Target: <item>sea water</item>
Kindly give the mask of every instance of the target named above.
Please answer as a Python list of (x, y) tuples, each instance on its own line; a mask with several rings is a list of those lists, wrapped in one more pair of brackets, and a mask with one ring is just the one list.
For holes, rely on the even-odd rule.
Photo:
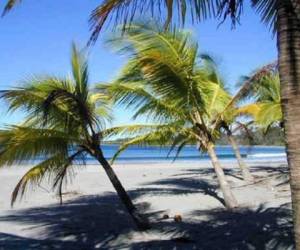
[[(172, 162), (176, 160), (176, 162), (191, 161), (208, 161), (210, 156), (205, 152), (200, 152), (195, 145), (186, 145), (177, 156), (177, 148), (174, 148), (171, 152), (171, 147), (151, 146), (130, 146), (120, 154), (115, 162), (124, 164), (128, 163), (133, 164), (164, 162)], [(240, 146), (239, 148), (242, 157), (247, 161), (264, 161), (271, 162), (286, 161), (285, 147), (275, 146)], [(219, 159), (223, 161), (226, 160), (230, 161), (235, 159), (235, 155), (234, 152), (230, 146), (216, 146), (215, 149)], [(107, 160), (110, 160), (119, 149), (119, 145), (102, 145), (103, 152)], [(45, 155), (29, 161), (23, 161), (22, 164), (35, 164), (46, 159)], [(97, 160), (88, 155), (87, 154), (84, 158), (84, 164), (98, 164)], [(82, 157), (73, 163), (76, 164), (82, 164)]]
[[(177, 148), (170, 152), (170, 147), (150, 146), (131, 146), (121, 153), (118, 158), (116, 162), (128, 162), (132, 163), (149, 162), (168, 161), (172, 161), (175, 159)], [(285, 161), (286, 157), (285, 148), (278, 146), (240, 146), (240, 152), (243, 158), (249, 161)], [(180, 153), (176, 158), (176, 161), (198, 161), (208, 160), (209, 156), (204, 152), (200, 152), (195, 145), (188, 145), (183, 148)], [(216, 146), (216, 152), (219, 158), (223, 160), (233, 160), (235, 156), (234, 152), (230, 146)], [(102, 147), (106, 158), (111, 159), (118, 149), (119, 145), (103, 145)], [(89, 161), (93, 161), (90, 158)]]

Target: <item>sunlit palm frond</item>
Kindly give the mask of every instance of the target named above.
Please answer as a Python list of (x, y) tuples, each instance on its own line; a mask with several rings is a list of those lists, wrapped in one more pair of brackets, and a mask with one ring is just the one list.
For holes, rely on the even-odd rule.
[(272, 69), (270, 70), (264, 70), (263, 74), (259, 74), (254, 78), (248, 77), (248, 81), (251, 86), (249, 93), (249, 95), (255, 103), (248, 105), (242, 106), (239, 110), (244, 113), (252, 115), (257, 125), (261, 126), (265, 129), (269, 128), (272, 125), (277, 123), (279, 124), (282, 120), (281, 100), (280, 89), (280, 82), (279, 75), (277, 70)]
[(238, 103), (239, 102), (244, 99), (244, 98), (249, 96), (249, 93), (253, 93), (254, 83), (266, 76), (267, 76), (276, 68), (277, 62), (273, 63), (271, 63), (257, 70), (249, 77), (245, 78), (245, 80), (236, 94), (235, 94), (224, 108), (222, 112), (220, 112), (215, 120), (215, 126), (217, 127), (220, 122), (221, 122), (223, 118), (225, 113), (231, 112)]
[(231, 96), (226, 92), (222, 86), (216, 83), (212, 82), (209, 82), (203, 86), (200, 86), (201, 90), (200, 91), (206, 94), (204, 95), (205, 99), (206, 107), (206, 112), (210, 117), (212, 120), (216, 116), (221, 112), (223, 112), (225, 106), (230, 102), (231, 98)]
[(135, 111), (133, 117), (135, 119), (141, 116), (147, 117), (147, 119), (152, 119), (157, 121), (170, 120), (174, 120), (179, 116), (183, 116), (186, 114), (182, 113), (180, 114), (179, 110), (176, 108), (176, 104), (161, 99), (156, 97), (152, 93), (147, 91), (145, 84), (133, 82), (134, 83), (128, 82), (123, 78), (122, 82), (117, 82), (113, 84), (98, 87), (105, 90), (117, 104)]
[(261, 108), (259, 103), (253, 103), (249, 104), (242, 106), (237, 109), (237, 113), (240, 115), (249, 115), (255, 117), (256, 117), (259, 112)]
[(258, 102), (268, 102), (266, 101), (273, 102), (280, 102), (281, 98), (280, 93), (280, 83), (279, 74), (277, 73), (276, 73), (264, 76), (256, 82), (254, 84), (254, 96)]
[(53, 179), (53, 185), (52, 183), (53, 188), (58, 187), (58, 192), (61, 197), (62, 184), (68, 170), (73, 162), (84, 150), (80, 150), (70, 156), (64, 152), (60, 152), (49, 158), (41, 162), (26, 172), (24, 176), (20, 180), (13, 191), (11, 201), (11, 205), (13, 205), (18, 197), (22, 198), (29, 186), (35, 187), (39, 185), (43, 179), (47, 178), (49, 180)]
[(72, 53), (71, 60), (72, 70), (74, 81), (76, 84), (75, 90), (78, 98), (81, 98), (85, 102), (88, 97), (88, 81), (89, 83), (88, 74), (88, 64), (84, 54), (78, 50), (74, 44), (72, 46)]
[[(28, 80), (19, 88), (11, 90), (1, 91), (0, 97), (8, 102), (9, 111), (14, 111), (18, 109), (25, 111), (27, 115), (27, 119), (38, 118), (37, 121), (42, 121), (43, 125), (59, 124), (63, 125), (64, 124), (69, 128), (75, 127), (79, 124), (82, 130), (98, 125), (99, 120), (106, 117), (97, 116), (95, 112), (95, 107), (100, 105), (100, 98), (90, 98), (88, 86), (88, 76), (87, 63), (84, 59), (83, 55), (73, 46), (72, 55), (72, 61), (73, 79), (64, 79), (51, 76), (41, 77), (35, 77)], [(101, 113), (104, 114), (104, 105)]]
[(62, 131), (58, 131), (53, 129), (41, 129), (28, 127), (12, 126), (14, 127), (9, 127), (5, 130), (0, 130), (0, 165), (11, 165), (17, 163), (21, 163), (22, 161), (34, 159), (38, 157), (45, 157), (62, 152), (67, 153), (71, 146), (81, 142), (77, 135), (73, 135), (73, 136)]
[(274, 124), (278, 123), (278, 124), (282, 121), (283, 117), (280, 103), (262, 103), (260, 106), (260, 110), (257, 114), (256, 119), (255, 118), (256, 123), (264, 128), (267, 128)]
[[(201, 107), (202, 97), (198, 91), (199, 71), (199, 66), (197, 61), (198, 51), (198, 47), (189, 34), (183, 31), (176, 30), (168, 32), (161, 32), (159, 27), (143, 24), (137, 24), (132, 27), (122, 36), (117, 37), (118, 45), (123, 49), (129, 53), (132, 59), (123, 71), (119, 79), (120, 82), (138, 81), (142, 83), (147, 92), (151, 92), (154, 95), (169, 102), (176, 101), (177, 107), (188, 106), (194, 106)], [(129, 52), (126, 48), (130, 48)]]
[[(22, 83), (23, 86), (10, 90), (3, 90), (0, 92), (1, 98), (7, 101), (8, 105), (8, 110), (13, 112), (18, 109), (22, 109), (27, 112), (36, 112), (41, 111), (41, 105), (52, 92), (57, 89), (63, 89), (66, 91), (72, 92), (73, 90), (71, 82), (67, 80), (55, 77), (42, 76), (40, 77), (33, 77), (29, 79)], [(63, 105), (57, 105), (57, 108), (63, 109)]]
[(57, 91), (65, 92), (73, 92), (74, 88), (72, 87), (72, 83), (68, 80), (61, 79), (54, 77), (36, 77), (26, 81), (22, 87), (10, 90), (1, 91), (0, 97), (7, 102), (9, 111), (13, 112), (19, 110), (26, 114), (25, 118), (27, 121), (25, 125), (30, 125), (27, 123), (35, 124), (36, 127), (42, 127), (46, 125), (49, 127), (67, 127), (70, 129), (78, 124), (83, 124), (76, 110), (71, 108), (70, 103), (64, 102), (62, 98), (51, 101), (51, 104), (49, 101)]
[(182, 126), (181, 120), (176, 122), (164, 124), (144, 124), (126, 125), (113, 127), (102, 131), (101, 134), (103, 138), (108, 139), (117, 135), (122, 138), (131, 138), (142, 135), (146, 134), (151, 133), (154, 131), (170, 131), (176, 127), (179, 128)]

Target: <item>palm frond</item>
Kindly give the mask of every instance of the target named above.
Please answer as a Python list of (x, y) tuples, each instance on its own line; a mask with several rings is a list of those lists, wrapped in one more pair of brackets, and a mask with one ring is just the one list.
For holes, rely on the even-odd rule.
[(222, 112), (220, 112), (215, 120), (215, 126), (216, 128), (221, 121), (225, 113), (230, 112), (230, 111), (238, 102), (244, 98), (244, 97), (249, 95), (249, 91), (251, 91), (253, 87), (253, 82), (255, 82), (259, 79), (263, 78), (264, 76), (269, 75), (272, 70), (277, 66), (277, 62), (275, 62), (267, 65), (254, 72), (251, 76), (252, 77), (248, 77), (236, 94), (234, 95), (224, 108)]
[(184, 24), (187, 11), (189, 10), (192, 21), (199, 21), (210, 17), (215, 16), (219, 0), (200, 0), (202, 1), (194, 0), (142, 0), (106, 0), (93, 11), (90, 17), (90, 25), (92, 32), (90, 43), (92, 43), (96, 41), (100, 32), (105, 24), (105, 23), (113, 22), (115, 27), (119, 24), (123, 24), (123, 30), (127, 26), (132, 26), (132, 22), (137, 18), (150, 14), (150, 16), (165, 20), (164, 27), (165, 29), (169, 28), (170, 24), (174, 18), (174, 14), (176, 16), (180, 23)]
[(201, 107), (202, 97), (198, 90), (199, 72), (196, 59), (197, 55), (198, 47), (189, 34), (183, 31), (176, 30), (168, 32), (161, 32), (160, 27), (143, 24), (137, 24), (126, 30), (124, 36), (118, 36), (113, 42), (118, 41), (118, 46), (129, 53), (132, 58), (131, 62), (123, 72), (119, 81), (128, 81), (128, 79), (143, 82), (143, 86), (160, 98), (170, 101), (175, 100), (177, 107), (188, 106), (192, 105)]
[(183, 133), (187, 134), (187, 129), (182, 127), (182, 124), (177, 122), (172, 123), (155, 125), (137, 125), (117, 127), (115, 128), (117, 133), (121, 134), (128, 136), (124, 138), (125, 143), (122, 143), (120, 147), (113, 157), (112, 162), (125, 150), (132, 145), (155, 145), (164, 146), (169, 145), (174, 142), (175, 136), (179, 133)]
[(146, 134), (151, 133), (154, 131), (163, 131), (168, 130), (166, 131), (172, 130), (173, 127), (178, 127), (178, 128), (183, 125), (180, 121), (178, 122), (163, 124), (143, 124), (127, 125), (114, 127), (101, 131), (101, 136), (106, 139), (117, 136), (121, 137), (130, 138)]
[(43, 161), (35, 166), (25, 173), (25, 174), (20, 180), (16, 186), (12, 194), (11, 201), (12, 207), (18, 197), (22, 198), (29, 186), (33, 187), (39, 185), (44, 178), (48, 178), (50, 180), (55, 179), (52, 185), (54, 189), (58, 185), (59, 194), (61, 197), (61, 190), (64, 177), (65, 178), (68, 169), (71, 165), (75, 158), (79, 156), (84, 150), (80, 150), (70, 156), (64, 153), (58, 153), (51, 157)]
[(7, 165), (18, 164), (25, 160), (35, 159), (37, 157), (44, 157), (55, 154), (61, 152), (67, 152), (70, 146), (73, 144), (81, 143), (81, 140), (75, 134), (72, 138), (72, 135), (64, 133), (63, 131), (59, 131), (52, 129), (41, 129), (29, 127), (12, 126), (5, 130), (0, 130), (0, 166)]
[(259, 103), (253, 103), (249, 104), (239, 107), (236, 112), (239, 114), (237, 115), (250, 115), (254, 117), (256, 117), (259, 112), (261, 108)]
[(88, 64), (85, 57), (84, 56), (83, 52), (80, 52), (76, 47), (74, 43), (72, 46), (72, 52), (71, 61), (73, 77), (76, 84), (75, 90), (78, 98), (80, 98), (85, 101), (87, 101), (86, 100), (88, 96), (88, 80), (89, 82), (88, 75)]
[(177, 129), (176, 134), (173, 135), (172, 143), (171, 145), (167, 156), (169, 157), (172, 152), (176, 149), (176, 152), (173, 160), (175, 161), (179, 155), (182, 149), (188, 144), (192, 144), (196, 142), (195, 136), (191, 133), (191, 129), (187, 128), (182, 128), (184, 129)]
[(260, 110), (257, 114), (255, 118), (256, 123), (264, 128), (267, 128), (276, 123), (280, 123), (282, 121), (283, 117), (280, 103), (262, 103), (260, 106)]
[[(277, 10), (278, 8), (280, 3), (279, 2), (281, 1), (271, 0), (252, 0), (252, 5), (261, 16), (261, 20), (270, 27), (274, 34), (276, 31)], [(283, 4), (290, 4), (289, 1), (284, 1), (285, 3)]]
[(121, 105), (126, 108), (134, 110), (133, 119), (143, 116), (153, 120), (159, 121), (163, 121), (166, 119), (173, 120), (180, 115), (184, 117), (184, 113), (180, 113), (176, 107), (176, 104), (165, 101), (160, 99), (155, 96), (150, 92), (148, 92), (143, 83), (129, 82), (124, 79), (120, 82), (116, 82), (110, 85), (98, 86), (98, 89), (104, 89), (109, 94), (116, 104)]

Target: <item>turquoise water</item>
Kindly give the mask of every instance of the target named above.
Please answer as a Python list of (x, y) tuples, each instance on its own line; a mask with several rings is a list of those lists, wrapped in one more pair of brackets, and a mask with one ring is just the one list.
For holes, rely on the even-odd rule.
[[(142, 162), (173, 161), (176, 153), (176, 150), (167, 156), (171, 148), (167, 147), (151, 146), (143, 147), (135, 146), (131, 146), (120, 155), (117, 162)], [(247, 160), (256, 161), (285, 161), (286, 158), (285, 149), (284, 147), (260, 146), (241, 146), (240, 149), (243, 158)], [(186, 146), (181, 152), (175, 161), (201, 161), (210, 159), (206, 153), (199, 153), (196, 146)], [(220, 159), (231, 160), (235, 158), (234, 153), (230, 146), (216, 146), (216, 152)], [(110, 159), (118, 149), (118, 145), (104, 145), (103, 148), (104, 154), (106, 158)], [(92, 159), (87, 160), (92, 162)]]

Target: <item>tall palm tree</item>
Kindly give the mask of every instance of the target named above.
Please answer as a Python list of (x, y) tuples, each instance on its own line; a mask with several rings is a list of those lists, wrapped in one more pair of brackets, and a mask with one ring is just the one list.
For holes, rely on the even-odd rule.
[(198, 144), (201, 150), (207, 152), (211, 158), (214, 169), (217, 175), (220, 187), (223, 193), (225, 203), (227, 208), (231, 209), (237, 206), (236, 200), (227, 181), (214, 149), (214, 142), (219, 136), (218, 115), (225, 114), (224, 109), (231, 99), (229, 94), (218, 84), (212, 81), (212, 71), (208, 69), (207, 56), (199, 62), (198, 45), (192, 41), (190, 34), (182, 31), (162, 32), (162, 28), (139, 24), (125, 31), (124, 35), (111, 40), (111, 42), (118, 45), (122, 51), (125, 50), (130, 53), (131, 58), (116, 81), (109, 85), (99, 86), (99, 90), (104, 90), (106, 94), (111, 96), (118, 103), (128, 108), (137, 109), (133, 117), (146, 116), (159, 125), (145, 126), (143, 131), (141, 126), (137, 126), (137, 135), (133, 133), (134, 127), (130, 126), (129, 131), (134, 137), (123, 145), (120, 151), (132, 144), (146, 143), (173, 144), (172, 149), (178, 146), (179, 151), (188, 143)]
[(26, 112), (26, 118), (21, 125), (10, 126), (0, 131), (0, 166), (7, 166), (20, 163), (25, 160), (44, 158), (40, 162), (28, 171), (17, 184), (12, 194), (12, 206), (17, 198), (22, 196), (29, 186), (40, 184), (43, 178), (48, 178), (61, 196), (62, 185), (74, 163), (86, 164), (84, 160), (89, 154), (101, 164), (118, 195), (139, 229), (145, 229), (149, 227), (148, 222), (139, 213), (110, 165), (106, 159), (101, 148), (101, 139), (106, 132), (105, 125), (109, 116), (108, 98), (101, 94), (92, 92), (88, 84), (88, 66), (83, 54), (73, 46), (72, 53), (72, 78), (61, 78), (53, 76), (37, 77), (29, 80), (21, 87), (0, 92), (0, 97), (8, 102), (10, 111), (22, 110)]
[[(233, 132), (232, 126), (236, 121), (236, 120), (239, 115), (237, 105), (232, 105), (231, 110), (231, 112), (226, 112), (223, 117), (222, 122), (218, 123), (220, 124), (220, 128), (224, 131), (227, 136), (228, 142), (231, 145), (234, 152), (240, 169), (244, 180), (249, 182), (253, 182), (255, 180), (254, 179), (249, 170), (241, 155), (239, 147), (234, 137)], [(215, 63), (210, 57), (206, 56), (207, 66), (208, 78), (210, 81), (215, 83), (220, 86), (222, 90), (226, 90), (225, 83), (222, 78), (219, 72), (218, 71)], [(210, 107), (210, 112), (214, 112)], [(216, 98), (217, 96), (213, 97), (211, 98)], [(235, 98), (232, 95), (231, 98)], [(234, 103), (236, 102), (235, 100)], [(211, 107), (211, 103), (210, 106)]]

